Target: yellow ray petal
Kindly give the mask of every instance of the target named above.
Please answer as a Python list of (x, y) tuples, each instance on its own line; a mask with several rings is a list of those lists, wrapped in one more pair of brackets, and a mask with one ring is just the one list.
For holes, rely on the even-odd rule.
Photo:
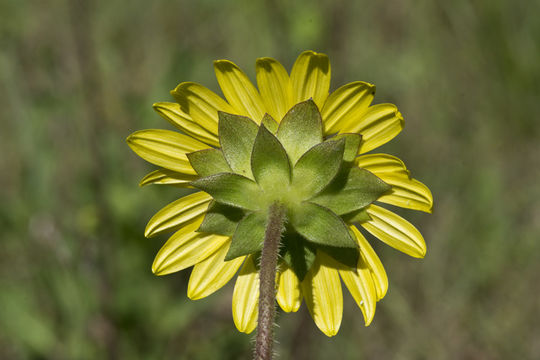
[(200, 225), (200, 221), (187, 225), (173, 234), (160, 250), (156, 256), (152, 266), (153, 273), (157, 275), (164, 275), (179, 271), (198, 263), (204, 260), (215, 252), (226, 243), (229, 241), (229, 237), (203, 233), (199, 233), (195, 231)]
[(366, 210), (372, 219), (361, 224), (364, 228), (376, 237), (390, 246), (413, 257), (421, 258), (425, 256), (426, 250), (426, 244), (420, 232), (410, 223), (404, 219), (390, 211), (378, 206), (372, 204)]
[(188, 175), (176, 172), (171, 170), (165, 169), (159, 169), (149, 173), (140, 181), (139, 186), (145, 186), (150, 184), (173, 185), (181, 187), (192, 187), (188, 184), (199, 177), (195, 175)]
[(386, 295), (388, 288), (388, 278), (385, 270), (379, 258), (369, 243), (365, 238), (355, 226), (350, 226), (350, 228), (354, 234), (357, 241), (361, 250), (361, 254), (371, 273), (373, 279), (376, 292), (377, 296), (377, 301), (381, 299)]
[(312, 98), (319, 108), (322, 109), (325, 101), (327, 99), (330, 85), (331, 69), (330, 63), (327, 55), (310, 51), (305, 51), (299, 55), (291, 71), (291, 80), (293, 91), (293, 104)]
[(385, 174), (394, 176), (398, 176), (402, 177), (409, 178), (409, 172), (406, 168), (405, 164), (399, 158), (386, 154), (378, 153), (376, 154), (372, 154), (362, 155), (356, 158), (355, 161), (358, 166), (367, 170), (371, 172), (377, 176)]
[(245, 256), (239, 257), (229, 261), (224, 261), (226, 255), (230, 246), (230, 239), (227, 239), (219, 249), (213, 254), (203, 261), (195, 265), (190, 276), (187, 293), (190, 299), (194, 300), (203, 298), (213, 293), (222, 287), (234, 276), (244, 260)]
[(375, 91), (375, 86), (365, 82), (358, 81), (342, 86), (329, 95), (321, 112), (324, 125), (324, 131), (326, 135), (340, 132), (341, 129), (347, 127), (351, 123), (359, 122), (358, 121), (371, 103), (373, 99)]
[(236, 114), (236, 111), (228, 103), (215, 93), (203, 86), (199, 84), (191, 82), (183, 82), (170, 92), (179, 104), (182, 110), (190, 116), (194, 122), (200, 125), (214, 134), (218, 134), (218, 111)]
[(178, 128), (186, 134), (200, 141), (213, 146), (219, 146), (219, 141), (217, 135), (217, 129), (213, 123), (210, 124), (210, 129), (205, 128), (202, 124), (194, 121), (188, 114), (183, 111), (178, 103), (165, 102), (153, 103), (154, 110), (165, 119)]
[(362, 254), (360, 255), (356, 271), (349, 269), (340, 268), (339, 273), (341, 278), (361, 310), (365, 320), (365, 325), (369, 326), (374, 317), (377, 299), (377, 294), (372, 276), (367, 264)]
[(209, 148), (209, 146), (190, 137), (173, 131), (156, 129), (138, 131), (132, 134), (127, 138), (127, 142), (132, 150), (145, 160), (156, 165), (184, 174), (195, 175), (196, 173), (191, 166), (186, 155), (188, 153)]
[(257, 84), (268, 113), (279, 123), (288, 110), (293, 106), (292, 89), (292, 85), (288, 74), (284, 67), (277, 61), (271, 58), (258, 58), (256, 64), (256, 72)]
[(319, 251), (312, 267), (302, 282), (302, 291), (306, 304), (311, 315), (319, 329), (326, 335), (330, 337), (336, 335), (340, 327), (343, 313), (343, 301), (341, 285), (338, 270), (329, 265), (331, 259), (325, 254)]
[(176, 229), (181, 226), (199, 219), (199, 216), (205, 213), (211, 200), (212, 200), (211, 196), (203, 192), (197, 192), (181, 198), (171, 203), (163, 208), (151, 218), (146, 227), (145, 232), (145, 237), (150, 237), (158, 234)]
[(285, 264), (281, 265), (283, 270), (280, 272), (278, 282), (278, 290), (276, 296), (278, 303), (282, 309), (286, 312), (296, 312), (299, 308), (301, 304), (302, 298), (300, 287), (299, 279), (291, 268)]
[(430, 190), (422, 183), (417, 180), (398, 176), (391, 176), (384, 174), (375, 174), (392, 187), (391, 193), (381, 196), (377, 201), (405, 208), (432, 213), (433, 198)]
[(360, 119), (351, 122), (343, 126), (340, 133), (358, 133), (362, 135), (362, 142), (359, 151), (360, 154), (367, 152), (384, 144), (394, 138), (403, 129), (403, 118), (394, 104), (378, 104), (368, 108), (366, 112), (362, 115)]
[(246, 75), (233, 63), (227, 60), (219, 60), (214, 62), (214, 67), (217, 79), (224, 95), (231, 106), (236, 109), (239, 114), (246, 116), (259, 123), (266, 112), (261, 96)]
[(259, 284), (259, 274), (254, 263), (253, 257), (251, 254), (246, 260), (238, 276), (234, 289), (232, 303), (233, 319), (238, 331), (250, 334), (257, 326), (258, 310)]

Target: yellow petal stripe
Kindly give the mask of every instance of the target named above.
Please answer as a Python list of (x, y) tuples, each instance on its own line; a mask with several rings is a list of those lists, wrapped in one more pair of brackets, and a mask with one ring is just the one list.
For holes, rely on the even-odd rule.
[(200, 226), (200, 222), (196, 222), (185, 226), (172, 235), (156, 255), (152, 268), (153, 273), (160, 275), (164, 275), (179, 271), (198, 263), (204, 260), (215, 252), (226, 243), (230, 240), (228, 237), (196, 232), (195, 230)]
[(232, 303), (233, 320), (238, 330), (245, 333), (250, 333), (257, 327), (259, 287), (259, 275), (254, 263), (252, 254), (246, 260), (238, 276), (234, 289)]
[(302, 297), (299, 280), (293, 270), (285, 264), (282, 264), (282, 270), (279, 275), (278, 282), (278, 290), (276, 296), (278, 303), (282, 309), (286, 312), (296, 312), (299, 308), (301, 304)]
[(388, 288), (388, 278), (385, 270), (379, 258), (369, 243), (365, 238), (355, 226), (350, 226), (350, 230), (351, 229), (359, 245), (362, 256), (369, 269), (374, 282), (377, 297), (377, 301), (382, 299), (386, 295)]
[(291, 81), (293, 89), (293, 105), (312, 98), (321, 110), (328, 95), (330, 85), (331, 69), (329, 60), (326, 54), (316, 53), (312, 51), (304, 51), (297, 59), (291, 71)]
[(213, 254), (203, 261), (195, 265), (192, 271), (189, 281), (187, 293), (189, 298), (193, 300), (204, 298), (218, 290), (222, 287), (234, 276), (244, 260), (245, 257), (239, 257), (229, 261), (224, 261), (226, 255), (230, 246), (230, 239), (228, 239), (221, 247), (218, 251)]
[(259, 124), (266, 111), (262, 100), (257, 90), (245, 74), (233, 63), (227, 60), (219, 60), (214, 62), (214, 67), (217, 79), (224, 95), (231, 106), (241, 115), (247, 116)]
[(368, 326), (374, 318), (377, 299), (377, 295), (372, 276), (364, 257), (360, 255), (356, 271), (349, 269), (340, 269), (339, 272), (341, 278), (362, 312), (365, 320), (365, 325)]
[(361, 224), (364, 228), (376, 237), (390, 246), (413, 257), (421, 258), (425, 256), (426, 250), (426, 244), (421, 234), (414, 226), (404, 219), (390, 211), (378, 206), (372, 204), (366, 210), (372, 219)]
[(394, 104), (378, 104), (368, 108), (358, 121), (349, 123), (340, 130), (341, 133), (358, 133), (362, 135), (362, 142), (358, 153), (365, 153), (382, 145), (394, 138), (403, 129), (403, 118)]
[(164, 102), (154, 103), (153, 106), (154, 110), (165, 119), (178, 128), (186, 134), (200, 141), (213, 146), (219, 146), (219, 141), (217, 135), (217, 127), (212, 123), (209, 124), (209, 128), (205, 128), (200, 124), (195, 122), (188, 114), (183, 111), (178, 103)]
[(181, 173), (195, 175), (196, 173), (191, 166), (186, 155), (188, 153), (209, 148), (209, 146), (190, 137), (173, 131), (156, 129), (144, 130), (138, 131), (130, 135), (127, 139), (127, 143), (135, 153), (145, 160), (156, 165)]
[(293, 106), (292, 91), (292, 85), (286, 70), (279, 62), (271, 58), (259, 58), (256, 62), (256, 74), (257, 84), (268, 113), (278, 122), (280, 122), (288, 110)]
[(178, 85), (171, 93), (179, 104), (182, 110), (190, 116), (194, 122), (213, 133), (217, 135), (218, 123), (218, 111), (236, 114), (235, 110), (224, 100), (212, 91), (199, 84), (191, 82), (185, 82)]
[(209, 204), (212, 199), (211, 196), (203, 192), (196, 192), (175, 201), (166, 206), (153, 216), (148, 223), (145, 230), (145, 236), (150, 237), (158, 234), (176, 229), (181, 226), (194, 221), (206, 212)]
[(302, 292), (309, 311), (314, 321), (320, 330), (326, 335), (330, 337), (336, 335), (340, 327), (343, 313), (343, 301), (341, 283), (337, 269), (329, 264), (331, 261), (327, 255), (319, 251), (312, 267), (302, 282)]
[(189, 183), (199, 177), (195, 175), (188, 175), (180, 173), (166, 169), (158, 169), (148, 174), (140, 181), (139, 186), (145, 186), (150, 184), (173, 185), (181, 187), (190, 187)]
[(411, 179), (398, 176), (389, 176), (385, 174), (375, 174), (392, 187), (391, 193), (380, 197), (377, 201), (405, 208), (432, 213), (433, 198), (430, 190), (422, 183), (415, 179)]
[(357, 123), (372, 101), (375, 93), (375, 86), (365, 82), (358, 81), (342, 86), (329, 95), (321, 112), (324, 124), (324, 131), (326, 135), (331, 134), (338, 133), (342, 128), (351, 127), (351, 123), (353, 124)]
[(377, 176), (385, 174), (394, 176), (398, 176), (402, 177), (409, 178), (409, 172), (406, 168), (405, 164), (397, 157), (386, 154), (376, 153), (378, 154), (374, 154), (362, 155), (356, 158), (355, 161), (358, 166), (367, 170), (371, 172)]

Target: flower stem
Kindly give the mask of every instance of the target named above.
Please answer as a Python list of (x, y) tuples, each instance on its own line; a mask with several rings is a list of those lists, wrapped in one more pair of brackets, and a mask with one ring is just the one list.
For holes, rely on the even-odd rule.
[(277, 201), (270, 206), (268, 214), (268, 219), (262, 251), (260, 265), (259, 279), (260, 277), (258, 312), (258, 322), (254, 360), (269, 360), (272, 358), (273, 336), (273, 330), (275, 314), (275, 302), (276, 286), (275, 281), (279, 247), (281, 237), (286, 219), (286, 207)]

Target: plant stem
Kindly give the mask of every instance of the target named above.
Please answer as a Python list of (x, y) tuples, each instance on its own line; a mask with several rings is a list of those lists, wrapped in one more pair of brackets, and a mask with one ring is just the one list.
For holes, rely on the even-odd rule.
[(273, 330), (275, 314), (275, 300), (276, 286), (275, 281), (279, 247), (281, 237), (286, 219), (286, 209), (284, 205), (278, 202), (274, 202), (269, 208), (268, 217), (261, 257), (259, 277), (260, 281), (259, 290), (258, 317), (258, 322), (254, 360), (269, 360), (272, 358), (273, 336)]

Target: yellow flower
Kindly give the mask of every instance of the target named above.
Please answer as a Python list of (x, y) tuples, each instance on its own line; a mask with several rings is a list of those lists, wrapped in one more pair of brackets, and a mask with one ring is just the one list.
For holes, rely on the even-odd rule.
[[(129, 145), (142, 158), (161, 167), (144, 177), (140, 184), (166, 184), (187, 187), (201, 176), (192, 166), (187, 154), (221, 146), (218, 134), (218, 112), (245, 116), (260, 124), (266, 113), (279, 122), (293, 106), (311, 98), (321, 113), (325, 138), (338, 134), (356, 133), (362, 136), (355, 165), (370, 172), (390, 186), (391, 190), (378, 198), (378, 202), (431, 213), (433, 201), (431, 193), (425, 185), (411, 177), (403, 162), (397, 158), (386, 154), (365, 154), (391, 140), (403, 129), (403, 117), (393, 104), (371, 105), (375, 91), (375, 85), (359, 81), (347, 84), (330, 93), (330, 64), (327, 55), (306, 51), (299, 56), (292, 69), (290, 76), (280, 63), (270, 58), (259, 58), (256, 63), (256, 75), (258, 90), (235, 64), (224, 59), (214, 62), (216, 76), (226, 100), (203, 86), (192, 82), (181, 83), (171, 93), (177, 102), (162, 102), (154, 104), (154, 109), (164, 118), (179, 129), (182, 133), (166, 130), (145, 130), (136, 132), (126, 139)], [(363, 218), (344, 219), (358, 243), (359, 258), (356, 268), (348, 267), (321, 249), (317, 250), (314, 262), (302, 281), (285, 261), (281, 261), (277, 275), (277, 301), (285, 312), (298, 311), (303, 298), (317, 326), (329, 337), (338, 332), (342, 320), (343, 306), (341, 281), (346, 286), (363, 313), (366, 326), (370, 324), (375, 312), (376, 302), (384, 297), (388, 288), (387, 276), (379, 258), (354, 223), (387, 244), (413, 257), (422, 258), (426, 252), (426, 245), (420, 232), (406, 220), (379, 205), (371, 204), (364, 210)], [(240, 269), (233, 293), (233, 319), (238, 330), (249, 334), (257, 325), (257, 307), (259, 291), (256, 254), (237, 257), (228, 261), (224, 260), (231, 244), (231, 237), (198, 231), (213, 198), (205, 192), (195, 192), (168, 205), (157, 213), (148, 223), (144, 236), (149, 237), (166, 232), (175, 231), (156, 256), (151, 270), (158, 275), (165, 275), (193, 266), (188, 288), (188, 298), (195, 299), (206, 297), (224, 286)]]

